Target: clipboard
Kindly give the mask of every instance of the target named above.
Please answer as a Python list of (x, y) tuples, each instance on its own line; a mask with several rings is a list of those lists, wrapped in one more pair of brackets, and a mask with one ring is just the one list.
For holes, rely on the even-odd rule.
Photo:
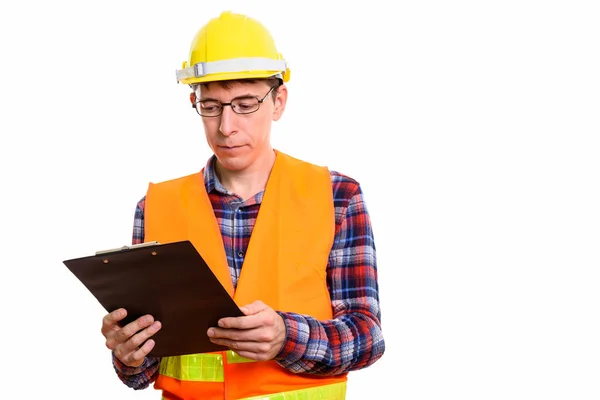
[(102, 251), (90, 256), (62, 261), (65, 265), (91, 293), (108, 312), (123, 307), (129, 313), (121, 323), (122, 327), (147, 313), (162, 323), (161, 329), (151, 337), (155, 342), (155, 346), (147, 356), (162, 357), (227, 350), (228, 348), (211, 342), (206, 333), (208, 328), (217, 326), (218, 319), (225, 317), (238, 317), (244, 315), (190, 241), (189, 240), (163, 244), (153, 242)]

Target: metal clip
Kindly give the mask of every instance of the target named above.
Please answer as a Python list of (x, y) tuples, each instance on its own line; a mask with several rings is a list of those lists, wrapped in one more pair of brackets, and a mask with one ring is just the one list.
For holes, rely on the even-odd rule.
[(201, 77), (206, 75), (205, 68), (205, 62), (199, 62), (194, 65), (194, 69), (195, 77)]

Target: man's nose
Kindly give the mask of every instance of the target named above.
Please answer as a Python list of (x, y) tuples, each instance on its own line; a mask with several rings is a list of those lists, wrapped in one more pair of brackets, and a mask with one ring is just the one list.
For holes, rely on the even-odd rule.
[(235, 133), (235, 122), (236, 114), (233, 110), (232, 105), (224, 105), (223, 108), (222, 113), (220, 117), (221, 118), (220, 123), (220, 130), (223, 135), (229, 136)]

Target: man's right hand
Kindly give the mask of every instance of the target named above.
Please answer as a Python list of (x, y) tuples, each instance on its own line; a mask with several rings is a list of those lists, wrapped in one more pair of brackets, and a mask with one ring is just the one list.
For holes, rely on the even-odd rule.
[(119, 326), (118, 322), (125, 318), (127, 314), (126, 310), (122, 308), (114, 311), (104, 316), (101, 331), (106, 340), (106, 346), (113, 351), (116, 357), (124, 364), (131, 367), (136, 367), (142, 364), (147, 354), (151, 351), (155, 344), (154, 340), (148, 339), (161, 329), (161, 323), (157, 321), (150, 315), (143, 316), (123, 327)]

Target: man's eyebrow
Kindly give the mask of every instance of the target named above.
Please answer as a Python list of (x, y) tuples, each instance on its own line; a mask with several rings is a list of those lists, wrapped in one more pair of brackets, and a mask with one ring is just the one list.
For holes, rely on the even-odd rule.
[[(257, 98), (258, 96), (254, 94), (248, 93), (246, 94), (240, 95), (233, 98), (231, 100), (237, 99), (252, 98)], [(219, 100), (214, 98), (208, 97), (202, 97), (202, 95), (198, 101), (215, 101), (222, 102)]]
[(203, 97), (201, 96), (198, 101), (220, 101), (214, 98), (207, 97)]

